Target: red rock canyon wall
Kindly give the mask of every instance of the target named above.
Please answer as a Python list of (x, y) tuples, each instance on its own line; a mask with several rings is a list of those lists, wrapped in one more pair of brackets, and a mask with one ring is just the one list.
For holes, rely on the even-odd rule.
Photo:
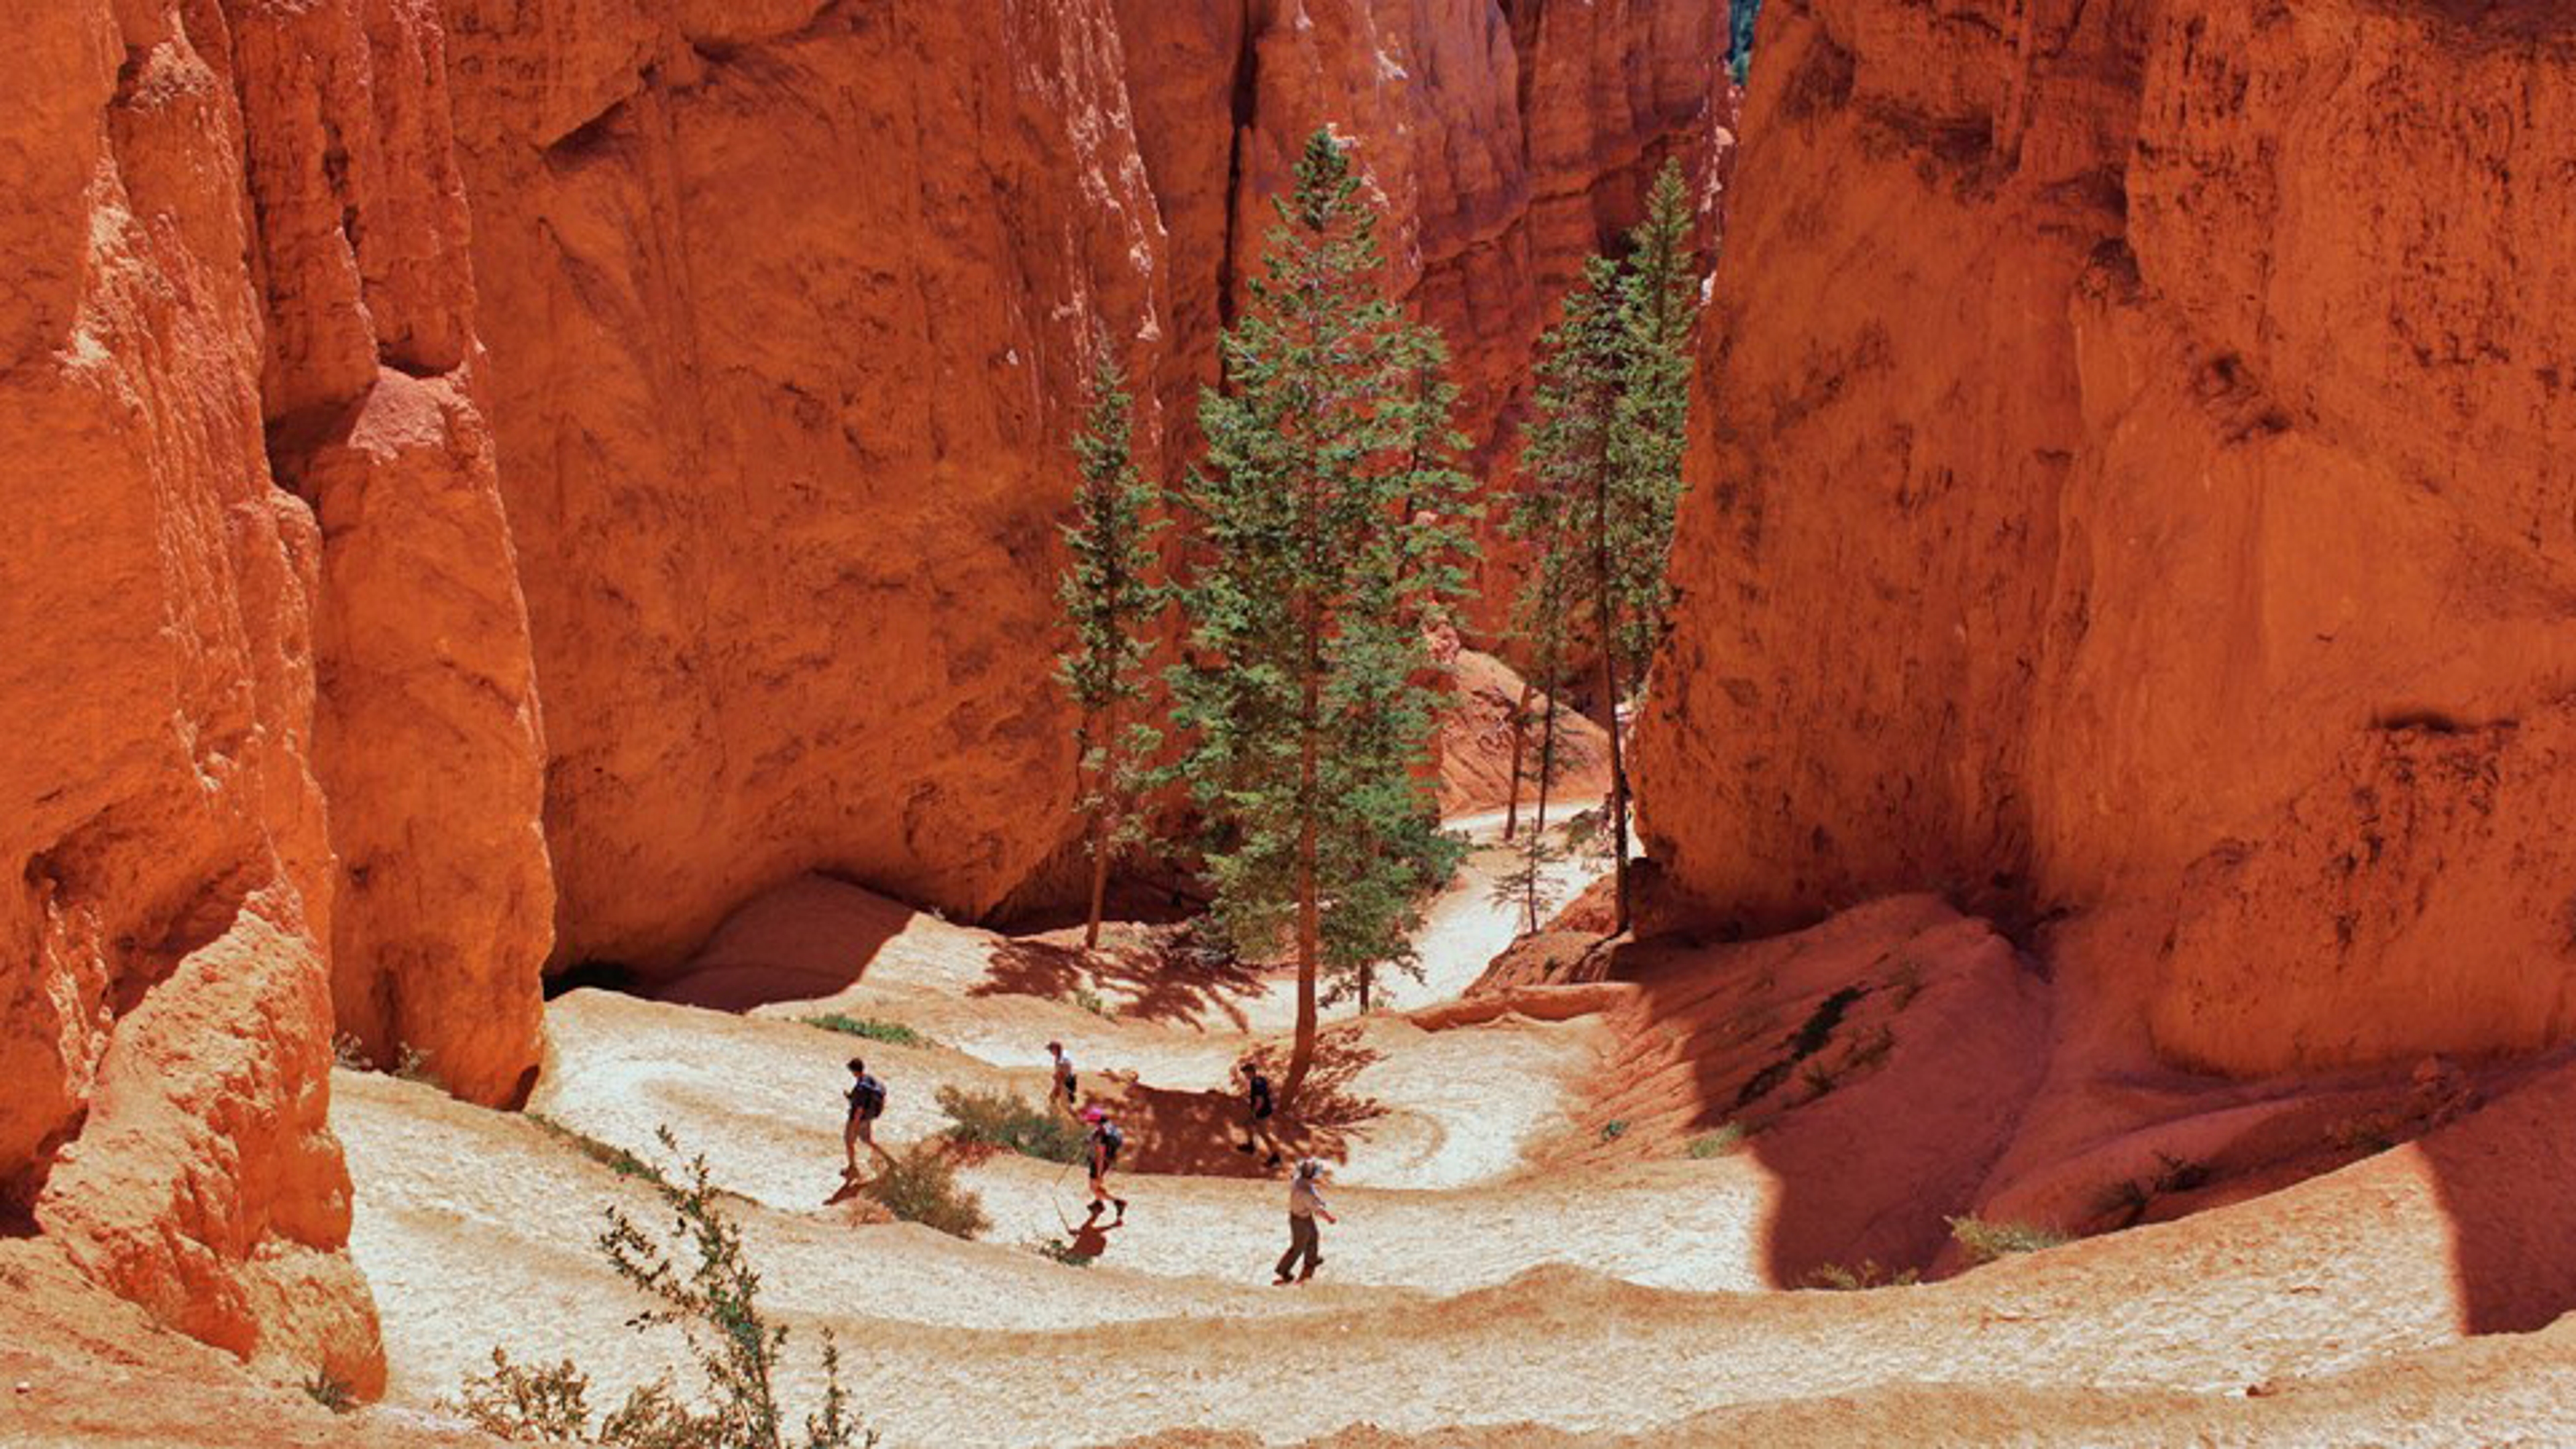
[(2542, 1044), (2576, 1035), (2576, 846), (2566, 831), (2576, 634), (2576, 26), (2555, 7), (2313, 0), (2291, 5), (1993, 0), (1938, 10), (1883, 0), (1770, 0), (1702, 371), (1677, 572), (1684, 599), (1637, 749), (1652, 848), (1706, 907), (1760, 927), (1800, 921), (1863, 895), (1927, 885), (2020, 911), (2116, 906), (2162, 916), (2153, 1028), (2177, 1059), (2241, 1072)]
[(9, 884), (0, 887), (0, 1212), (60, 1239), (91, 1275), (197, 1336), (293, 1374), (321, 1367), (364, 1390), (383, 1376), (371, 1302), (347, 1257), (348, 1181), (324, 1117), (335, 1028), (388, 1059), (403, 1045), (463, 1096), (509, 1101), (533, 1074), (552, 896), (537, 815), (542, 767), (524, 621), (478, 389), (464, 201), (449, 148), (437, 17), (420, 1), (101, 3), (36, 6), (0, 62), (11, 103), (0, 136), (0, 251), (10, 262), (0, 321), (0, 447), (16, 468), (0, 562), (0, 823)]
[(1448, 331), (1487, 453), (1558, 283), (1635, 212), (1646, 173), (1665, 154), (1705, 155), (1715, 122), (1724, 5), (1717, 0), (1628, 0), (1579, 6), (1458, 0), (984, 0), (953, 5), (447, 0), (459, 131), (471, 193), (504, 486), (533, 624), (551, 757), (546, 816), (560, 894), (558, 958), (671, 964), (743, 898), (810, 868), (972, 916), (1073, 888), (1069, 715), (1048, 680), (1056, 520), (1071, 489), (1068, 440), (1091, 347), (1113, 346), (1141, 385), (1140, 436), (1170, 470), (1186, 450), (1197, 387), (1215, 377), (1215, 339), (1298, 143), (1328, 120), (1352, 136), (1389, 211), (1387, 247), (1419, 308)]
[(32, 9), (0, 64), (0, 446), (18, 467), (0, 551), (0, 941), (0, 1229), (57, 1236), (91, 1274), (189, 1331), (294, 1377), (319, 1364), (364, 1390), (381, 1378), (372, 1307), (346, 1256), (348, 1182), (325, 1118), (335, 1033), (384, 1066), (409, 1057), (469, 1099), (515, 1101), (539, 1062), (541, 963), (592, 956), (669, 960), (755, 889), (816, 866), (966, 912), (1044, 895), (1069, 861), (1068, 721), (1046, 677), (1054, 537), (1085, 349), (1115, 345), (1143, 381), (1144, 438), (1169, 466), (1258, 230), (1257, 202), (1306, 128), (1328, 119), (1365, 138), (1401, 276), (1454, 340), (1491, 454), (1552, 285), (1632, 213), (1650, 166), (1712, 139), (1718, 0), (1496, 6), (1459, 0), (984, 0), (956, 6), (663, 0), (69, 0)]

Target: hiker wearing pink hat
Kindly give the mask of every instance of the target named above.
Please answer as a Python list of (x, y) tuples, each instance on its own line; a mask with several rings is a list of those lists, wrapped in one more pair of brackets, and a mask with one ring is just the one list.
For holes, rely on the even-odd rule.
[(1127, 1202), (1108, 1193), (1107, 1177), (1123, 1144), (1123, 1135), (1102, 1107), (1095, 1104), (1082, 1109), (1081, 1118), (1092, 1125), (1086, 1143), (1090, 1172), (1091, 1201), (1088, 1216), (1095, 1219), (1107, 1204), (1114, 1204), (1116, 1214), (1112, 1224), (1122, 1223)]

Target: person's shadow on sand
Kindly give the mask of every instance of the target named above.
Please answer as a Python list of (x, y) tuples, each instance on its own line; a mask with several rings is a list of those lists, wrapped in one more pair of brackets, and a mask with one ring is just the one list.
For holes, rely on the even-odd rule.
[(1102, 1257), (1108, 1249), (1108, 1234), (1124, 1225), (1116, 1222), (1103, 1222), (1095, 1217), (1087, 1219), (1074, 1231), (1067, 1248), (1067, 1257), (1094, 1259)]

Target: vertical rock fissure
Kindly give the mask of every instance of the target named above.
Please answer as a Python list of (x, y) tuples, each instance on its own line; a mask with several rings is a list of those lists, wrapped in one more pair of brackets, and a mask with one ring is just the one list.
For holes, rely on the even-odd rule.
[(1245, 154), (1257, 112), (1259, 73), (1258, 38), (1259, 0), (1242, 0), (1240, 36), (1229, 95), (1231, 131), (1227, 181), (1224, 193), (1225, 214), (1222, 247), (1218, 260), (1216, 305), (1220, 325), (1229, 328), (1235, 323), (1235, 298), (1237, 290), (1237, 251), (1239, 230), (1243, 225)]

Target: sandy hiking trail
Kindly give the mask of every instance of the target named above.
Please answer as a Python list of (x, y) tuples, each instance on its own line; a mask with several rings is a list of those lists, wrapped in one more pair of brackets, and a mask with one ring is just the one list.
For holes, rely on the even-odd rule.
[[(333, 1116), (356, 1182), (353, 1252), (376, 1292), (393, 1369), (388, 1423), (440, 1427), (435, 1406), (498, 1345), (525, 1359), (578, 1358), (603, 1402), (682, 1364), (677, 1336), (628, 1330), (637, 1302), (594, 1248), (606, 1207), (658, 1221), (651, 1190), (589, 1156), (581, 1138), (659, 1161), (666, 1126), (731, 1194), (771, 1309), (795, 1331), (789, 1386), (810, 1392), (820, 1330), (834, 1334), (866, 1420), (894, 1446), (1349, 1443), (1692, 1443), (1741, 1434), (1781, 1443), (1864, 1443), (1894, 1424), (1941, 1442), (2167, 1443), (2209, 1429), (2223, 1443), (2335, 1442), (2342, 1428), (2390, 1425), (2389, 1443), (2459, 1416), (2434, 1390), (2447, 1374), (2477, 1386), (2476, 1419), (2501, 1443), (2565, 1401), (2563, 1338), (2467, 1338), (2496, 1291), (2458, 1273), (2457, 1160), (2484, 1154), (2533, 1161), (2534, 1141), (2576, 1115), (2576, 1070), (2547, 1074), (2423, 1139), (2269, 1194), (1906, 1287), (1866, 1292), (1782, 1291), (1831, 1246), (1921, 1244), (1926, 1210), (1905, 1193), (1973, 1194), (2009, 1168), (2026, 1119), (2079, 1159), (2127, 1140), (2024, 1106), (2047, 1077), (2037, 1040), (2099, 1023), (2054, 1021), (2026, 959), (1931, 900), (1895, 901), (1721, 958), (1644, 955), (1611, 987), (1532, 989), (1464, 1011), (1329, 1015), (1320, 1093), (1336, 1110), (1307, 1140), (1337, 1163), (1323, 1274), (1301, 1288), (1268, 1285), (1285, 1234), (1283, 1181), (1232, 1147), (1228, 1070), (1285, 1026), (1278, 981), (1255, 972), (1156, 997), (1117, 971), (913, 913), (849, 887), (808, 877), (738, 913), (673, 991), (733, 1009), (577, 990), (550, 1004), (550, 1063), (526, 1117), (465, 1107), (418, 1083), (336, 1072)], [(1132, 1127), (1125, 1224), (1084, 1235), (1080, 1170), (1004, 1154), (960, 1168), (994, 1225), (971, 1243), (838, 1204), (842, 1060), (863, 1053), (894, 1092), (879, 1138), (898, 1150), (942, 1132), (941, 1087), (1043, 1095), (1050, 1036)], [(1512, 909), (1489, 898), (1509, 856), (1487, 847), (1428, 913), (1422, 981), (1396, 998), (1416, 1011), (1450, 1001), (1512, 936)], [(928, 1040), (898, 1047), (803, 1024), (827, 1010), (902, 1023)], [(1683, 1150), (1727, 1113), (1759, 1129), (1744, 1148), (1702, 1157)], [(1051, 1262), (1035, 1245), (1072, 1239), (1100, 1256), (1087, 1268)], [(2229, 1099), (2239, 1116), (2290, 1108)]]

